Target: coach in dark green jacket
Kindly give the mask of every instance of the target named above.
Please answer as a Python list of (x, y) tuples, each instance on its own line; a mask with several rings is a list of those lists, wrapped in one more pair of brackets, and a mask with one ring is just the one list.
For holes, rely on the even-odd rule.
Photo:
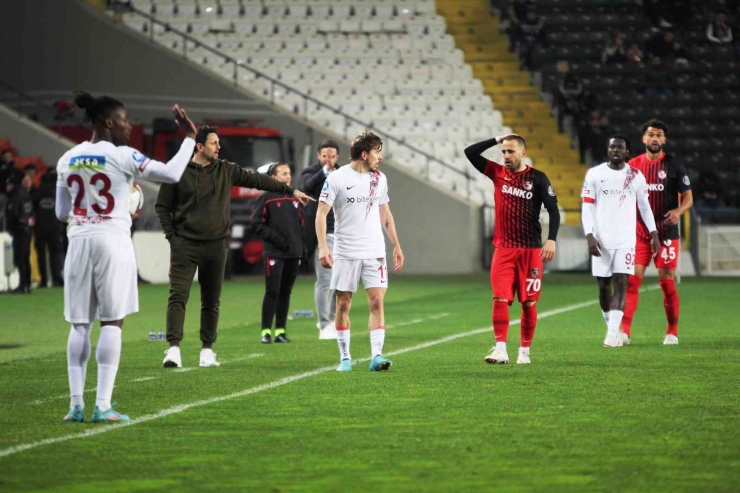
[(166, 321), (169, 346), (163, 363), (163, 367), (181, 367), (180, 342), (183, 337), (185, 310), (195, 272), (197, 267), (201, 289), (201, 311), (200, 336), (202, 343), (200, 367), (219, 366), (211, 347), (215, 343), (219, 315), (220, 295), (230, 238), (230, 199), (232, 186), (239, 186), (292, 195), (303, 204), (312, 199), (301, 192), (270, 177), (246, 170), (235, 164), (218, 158), (220, 146), (216, 127), (204, 126), (198, 130), (196, 137), (196, 151), (180, 181), (175, 184), (165, 184), (161, 186), (155, 207), (161, 226), (171, 246), (170, 287)]

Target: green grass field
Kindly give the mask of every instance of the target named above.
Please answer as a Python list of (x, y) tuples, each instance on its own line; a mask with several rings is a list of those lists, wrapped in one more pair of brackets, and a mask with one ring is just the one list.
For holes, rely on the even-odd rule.
[[(736, 319), (738, 280), (688, 279), (679, 286), (682, 304), (680, 346), (662, 346), (665, 324), (660, 289), (643, 293), (633, 331), (633, 346), (617, 349), (602, 348), (604, 328), (593, 278), (577, 275), (546, 275), (531, 365), (488, 366), (482, 360), (493, 342), (490, 328), (490, 290), (486, 276), (393, 278), (386, 300), (386, 354), (397, 352), (391, 373), (367, 372), (370, 353), (365, 300), (358, 296), (353, 308), (352, 357), (363, 360), (347, 375), (332, 371), (339, 359), (335, 342), (318, 340), (314, 319), (297, 319), (289, 324), (290, 345), (260, 345), (259, 323), (263, 281), (257, 278), (225, 284), (219, 338), (216, 348), (221, 368), (197, 368), (199, 288), (194, 286), (186, 327), (182, 371), (165, 370), (160, 366), (167, 343), (148, 340), (149, 329), (163, 329), (167, 286), (140, 287), (141, 312), (125, 321), (122, 361), (114, 394), (119, 410), (132, 416), (129, 426), (62, 423), (67, 408), (66, 341), (69, 329), (62, 316), (62, 290), (38, 290), (31, 296), (0, 296), (0, 490), (73, 492), (188, 491), (541, 491), (618, 492), (738, 491), (740, 485), (740, 325)], [(312, 307), (312, 278), (299, 278), (291, 305), (296, 309)], [(94, 403), (97, 372), (93, 354), (88, 370), (86, 402), (88, 419)], [(509, 333), (509, 356), (515, 361), (520, 329), (516, 324)], [(516, 304), (511, 318), (519, 319)]]

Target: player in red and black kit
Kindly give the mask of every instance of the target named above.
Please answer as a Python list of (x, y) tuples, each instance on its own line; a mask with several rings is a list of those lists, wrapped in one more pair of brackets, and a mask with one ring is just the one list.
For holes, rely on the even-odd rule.
[[(512, 134), (474, 144), (465, 149), (465, 154), (474, 167), (493, 181), (495, 204), (494, 252), (491, 270), (491, 282), (493, 294), (492, 317), (496, 344), (485, 358), (486, 362), (493, 364), (507, 364), (509, 359), (506, 349), (509, 324), (509, 306), (513, 303), (515, 291), (522, 306), (521, 325), (521, 342), (517, 363), (522, 364), (530, 363), (529, 350), (534, 335), (537, 318), (536, 303), (539, 299), (542, 282), (543, 263), (553, 260), (556, 248), (556, 239), (560, 221), (556, 195), (545, 174), (524, 164), (522, 160), (526, 153), (526, 143), (522, 137)], [(488, 160), (480, 154), (501, 142), (504, 166)], [(541, 239), (542, 231), (539, 217), (543, 203), (550, 215), (548, 239), (543, 248)]]
[[(648, 185), (650, 203), (658, 230), (661, 249), (655, 259), (655, 264), (658, 269), (659, 281), (664, 297), (664, 306), (668, 324), (664, 344), (669, 345), (678, 344), (679, 298), (675, 285), (675, 272), (677, 268), (680, 249), (680, 241), (678, 223), (682, 214), (691, 208), (693, 200), (689, 177), (684, 167), (677, 162), (672, 154), (668, 154), (663, 151), (668, 131), (666, 124), (654, 118), (642, 125), (642, 139), (647, 152), (629, 161), (630, 166), (639, 170), (644, 174)], [(645, 271), (652, 258), (650, 246), (650, 236), (642, 219), (638, 216), (635, 267), (635, 275), (629, 277), (624, 316), (622, 322), (623, 344), (630, 344), (631, 326), (638, 303), (639, 290)]]

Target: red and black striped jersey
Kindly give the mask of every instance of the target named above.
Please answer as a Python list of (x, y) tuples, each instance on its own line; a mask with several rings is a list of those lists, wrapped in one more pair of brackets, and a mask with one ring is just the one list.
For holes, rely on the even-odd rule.
[[(654, 161), (649, 161), (646, 153), (629, 160), (629, 165), (641, 171), (646, 179), (650, 205), (653, 212), (660, 241), (679, 238), (678, 225), (669, 226), (664, 223), (664, 215), (669, 211), (675, 209), (679, 206), (679, 194), (691, 189), (690, 180), (684, 167), (676, 162), (671, 154), (663, 153), (661, 157)], [(637, 241), (650, 243), (650, 235), (647, 227), (638, 213), (637, 232)]]
[(514, 173), (504, 166), (488, 160), (484, 173), (493, 181), (494, 187), (495, 213), (495, 222), (493, 243), (495, 247), (537, 248), (542, 246), (542, 230), (540, 222), (540, 213), (543, 203), (549, 211), (553, 209), (557, 212), (557, 197), (546, 175), (542, 172), (528, 166), (522, 172)]

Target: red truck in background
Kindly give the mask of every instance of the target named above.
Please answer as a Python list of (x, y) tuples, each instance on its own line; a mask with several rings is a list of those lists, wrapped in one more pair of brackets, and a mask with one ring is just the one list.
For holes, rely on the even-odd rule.
[[(260, 126), (258, 121), (244, 120), (206, 120), (200, 123), (217, 126), (221, 146), (220, 157), (236, 163), (245, 168), (254, 170), (265, 164), (278, 161), (294, 163), (294, 149), (292, 139), (284, 139), (277, 129)], [(253, 235), (250, 220), (257, 198), (261, 192), (253, 189), (234, 187), (231, 193), (232, 202), (231, 206), (232, 228), (231, 250), (227, 266), (227, 274), (247, 274), (260, 267), (262, 260), (262, 245), (260, 240)], [(150, 133), (146, 132), (143, 125), (132, 125), (132, 131), (128, 145), (140, 150), (146, 155), (160, 161), (166, 162), (177, 152), (184, 137), (183, 133), (168, 119), (154, 119)], [(155, 194), (144, 189), (145, 207), (136, 224), (137, 230), (161, 230), (154, 210)], [(73, 125), (61, 126), (54, 125), (53, 130), (76, 142), (81, 142), (90, 139), (92, 131), (90, 127)]]

